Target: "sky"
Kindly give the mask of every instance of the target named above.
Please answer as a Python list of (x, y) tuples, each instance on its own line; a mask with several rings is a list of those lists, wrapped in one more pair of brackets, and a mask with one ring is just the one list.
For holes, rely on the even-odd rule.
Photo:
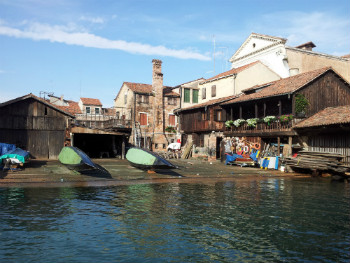
[(100, 99), (104, 107), (111, 107), (123, 82), (152, 83), (152, 59), (161, 59), (165, 86), (176, 86), (202, 77), (208, 78), (230, 69), (229, 59), (248, 37), (252, 32), (262, 34), (286, 38), (288, 46), (295, 46), (311, 41), (316, 44), (314, 51), (338, 56), (350, 54), (350, 3), (346, 0), (291, 0), (251, 0), (247, 1), (229, 0), (171, 0), (39, 0), (0, 0), (0, 103), (12, 99), (32, 93), (42, 97), (49, 93), (79, 102), (80, 97)]

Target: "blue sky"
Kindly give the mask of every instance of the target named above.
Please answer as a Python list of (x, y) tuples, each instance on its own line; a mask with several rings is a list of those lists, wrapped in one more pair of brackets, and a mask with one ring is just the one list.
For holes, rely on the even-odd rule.
[[(228, 59), (252, 32), (287, 38), (287, 45), (294, 46), (310, 41), (316, 44), (315, 51), (336, 55), (350, 54), (350, 5), (348, 0), (331, 1), (317, 0), (292, 0), (209, 1), (203, 0), (170, 1), (152, 0), (148, 1), (122, 0), (0, 0), (0, 103), (30, 93), (40, 96), (40, 92), (52, 92), (57, 96), (64, 95), (64, 98), (78, 101), (80, 97), (99, 98), (105, 107), (113, 107), (113, 101), (124, 81), (152, 84), (152, 59), (157, 58), (163, 60), (164, 85), (173, 86), (203, 77), (207, 78), (229, 69)], [(216, 47), (214, 68), (213, 43), (214, 38)]]

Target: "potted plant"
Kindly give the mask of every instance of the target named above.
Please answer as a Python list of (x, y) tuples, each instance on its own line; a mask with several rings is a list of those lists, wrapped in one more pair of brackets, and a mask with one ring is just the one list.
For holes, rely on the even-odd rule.
[(167, 126), (165, 129), (166, 132), (172, 133), (176, 133), (176, 131), (174, 127), (172, 126)]
[(234, 121), (233, 124), (235, 127), (239, 127), (244, 123), (247, 121), (243, 119), (238, 119)]
[(259, 119), (257, 118), (252, 118), (250, 119), (245, 120), (247, 121), (247, 123), (248, 127), (255, 128), (257, 124)]
[(286, 123), (290, 122), (293, 118), (293, 115), (291, 114), (287, 115), (282, 115), (279, 117), (279, 121), (282, 123)]
[(225, 122), (225, 127), (230, 128), (234, 125), (234, 121), (233, 120), (229, 120)]
[(274, 116), (267, 116), (263, 118), (264, 123), (265, 123), (269, 126), (272, 122), (276, 121), (276, 117)]
[(305, 113), (309, 105), (309, 102), (307, 98), (302, 94), (296, 94), (295, 97), (295, 112), (298, 117), (305, 117)]

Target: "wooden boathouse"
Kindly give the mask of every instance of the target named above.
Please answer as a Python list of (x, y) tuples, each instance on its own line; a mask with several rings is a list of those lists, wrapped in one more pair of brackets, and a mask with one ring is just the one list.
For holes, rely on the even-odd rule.
[(29, 94), (0, 104), (0, 142), (15, 144), (16, 146), (29, 151), (33, 158), (44, 159), (57, 159), (60, 152), (64, 144), (66, 131), (70, 123), (74, 116), (67, 112), (62, 110), (43, 99), (31, 94)]

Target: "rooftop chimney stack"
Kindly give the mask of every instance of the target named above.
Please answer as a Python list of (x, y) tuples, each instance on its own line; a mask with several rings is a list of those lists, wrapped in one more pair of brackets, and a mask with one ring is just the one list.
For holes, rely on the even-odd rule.
[(305, 43), (296, 47), (297, 48), (305, 50), (312, 51), (313, 48), (317, 46), (312, 42), (311, 41), (306, 43)]
[(162, 63), (162, 61), (157, 59), (153, 59), (152, 61), (153, 65), (152, 84), (152, 88), (155, 93), (155, 96), (158, 97), (162, 97), (163, 83), (163, 76), (161, 67)]

